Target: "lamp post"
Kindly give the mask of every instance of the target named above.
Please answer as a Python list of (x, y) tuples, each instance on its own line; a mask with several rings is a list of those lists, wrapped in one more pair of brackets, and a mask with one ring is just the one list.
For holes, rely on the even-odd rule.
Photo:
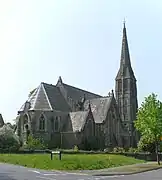
[(61, 141), (60, 146), (61, 150), (62, 148), (62, 132), (60, 132), (61, 137), (60, 138), (60, 143)]
[(129, 130), (129, 145), (131, 148), (131, 130)]
[(129, 124), (129, 130), (128, 128), (129, 134), (129, 146), (132, 147), (132, 131), (131, 124)]

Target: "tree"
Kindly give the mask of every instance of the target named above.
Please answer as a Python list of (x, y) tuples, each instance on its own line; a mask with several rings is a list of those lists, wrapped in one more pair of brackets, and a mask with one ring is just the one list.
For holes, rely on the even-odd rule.
[(3, 151), (18, 151), (20, 147), (20, 143), (19, 138), (14, 132), (12, 128), (11, 129), (8, 125), (4, 125), (1, 129), (0, 127), (0, 149)]
[(158, 153), (158, 148), (161, 136), (162, 136), (162, 104), (157, 98), (157, 94), (156, 96), (153, 92), (152, 94), (145, 98), (145, 100), (142, 104), (138, 111), (137, 116), (137, 120), (135, 121), (135, 125), (136, 129), (140, 132), (141, 136), (141, 138), (145, 139), (145, 142), (146, 140), (148, 144), (151, 142), (155, 143), (157, 161), (160, 166), (160, 161)]

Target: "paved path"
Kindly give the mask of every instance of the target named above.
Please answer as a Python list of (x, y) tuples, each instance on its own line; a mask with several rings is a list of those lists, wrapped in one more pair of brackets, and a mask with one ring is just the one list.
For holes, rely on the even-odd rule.
[(103, 176), (102, 177), (96, 176), (98, 177), (93, 177), (89, 175), (73, 173), (69, 173), (60, 171), (52, 171), (40, 170), (18, 166), (7, 164), (0, 163), (0, 180), (105, 180), (138, 180), (136, 179), (143, 180), (161, 180), (162, 178), (162, 169), (161, 169), (154, 171), (138, 174), (134, 175), (118, 176), (111, 176), (107, 177)]

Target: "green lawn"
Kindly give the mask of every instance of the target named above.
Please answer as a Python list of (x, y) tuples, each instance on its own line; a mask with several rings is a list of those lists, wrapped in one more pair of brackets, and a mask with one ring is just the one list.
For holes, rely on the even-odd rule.
[(90, 169), (88, 170), (96, 169), (100, 169), (114, 167), (125, 165), (128, 165), (138, 163), (142, 163), (145, 161), (134, 159), (136, 158), (127, 157), (120, 155), (97, 154), (91, 154), (93, 155), (88, 154), (84, 154), (70, 155), (64, 154), (63, 153), (61, 162), (56, 154), (52, 161), (50, 158), (50, 154), (21, 154), (23, 155), (17, 154), (0, 154), (0, 162), (10, 163), (13, 164), (20, 165), (28, 167), (43, 169), (58, 170), (79, 170)]

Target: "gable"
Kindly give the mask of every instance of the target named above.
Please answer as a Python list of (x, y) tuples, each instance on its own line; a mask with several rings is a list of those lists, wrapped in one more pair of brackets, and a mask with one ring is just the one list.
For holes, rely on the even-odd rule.
[(109, 110), (112, 98), (113, 97), (102, 97), (104, 98), (99, 98), (88, 100), (85, 101), (84, 105), (84, 109), (87, 110), (89, 105), (89, 102), (91, 107), (91, 108), (95, 123), (101, 123), (106, 119), (108, 111)]
[(83, 129), (88, 115), (88, 111), (79, 111), (77, 112), (73, 112), (69, 113), (71, 122), (72, 124), (73, 132), (77, 132), (82, 130)]

